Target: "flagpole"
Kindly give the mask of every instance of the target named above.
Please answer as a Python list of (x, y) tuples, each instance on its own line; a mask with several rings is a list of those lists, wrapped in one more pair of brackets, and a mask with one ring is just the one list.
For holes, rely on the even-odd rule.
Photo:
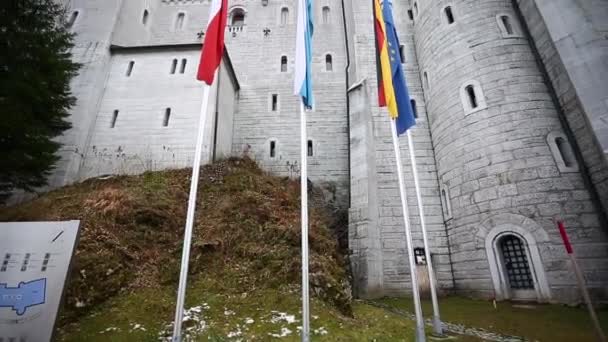
[(409, 218), (408, 206), (404, 180), (402, 166), (399, 142), (397, 134), (396, 121), (395, 119), (390, 119), (391, 130), (395, 154), (401, 202), (403, 214), (406, 239), (406, 246), (408, 254), (410, 272), (412, 287), (412, 295), (414, 300), (416, 323), (416, 342), (424, 342), (426, 339), (424, 329), (424, 319), (422, 313), (417, 276), (416, 271), (412, 243), (411, 228)]
[(200, 117), (192, 172), (191, 185), (190, 189), (184, 239), (181, 264), (180, 276), (177, 299), (172, 340), (174, 342), (181, 342), (181, 330), (186, 290), (191, 242), (195, 215), (196, 202), (203, 142), (204, 133), (206, 122), (206, 112), (209, 100), (210, 86), (203, 83), (203, 99), (200, 112)]
[(431, 294), (433, 309), (433, 329), (435, 334), (440, 336), (443, 335), (441, 324), (438, 301), (436, 290), (436, 281), (434, 273), (428, 241), (425, 219), (424, 209), (417, 170), (417, 166), (414, 145), (410, 130), (407, 130), (407, 136), (409, 149), (416, 192), (419, 211), (422, 234), (426, 260), (427, 264), (427, 269), (429, 276)]
[(307, 132), (305, 110), (303, 102), (300, 102), (301, 136), (301, 204), (302, 258), (302, 336), (301, 341), (308, 342), (310, 333), (309, 318), (309, 257), (308, 234), (308, 199), (307, 166)]

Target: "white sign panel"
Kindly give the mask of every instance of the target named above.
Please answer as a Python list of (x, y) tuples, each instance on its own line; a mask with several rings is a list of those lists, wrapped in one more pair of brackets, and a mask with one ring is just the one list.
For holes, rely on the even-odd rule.
[(47, 342), (51, 339), (68, 271), (78, 235), (79, 221), (68, 221), (66, 222), (30, 222), (0, 223), (0, 342)]

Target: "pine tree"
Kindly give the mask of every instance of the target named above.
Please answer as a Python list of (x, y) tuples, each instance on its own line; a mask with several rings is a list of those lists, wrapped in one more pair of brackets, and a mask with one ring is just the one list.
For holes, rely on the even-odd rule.
[(79, 65), (72, 61), (70, 51), (73, 45), (73, 35), (65, 25), (65, 9), (53, 0), (0, 0), (0, 154), (0, 195), (6, 196), (16, 189), (30, 191), (47, 184), (47, 179), (58, 159), (56, 153), (61, 146), (55, 139), (72, 126), (66, 121), (70, 107), (75, 103), (75, 98), (71, 96), (69, 84), (72, 77), (76, 75)]

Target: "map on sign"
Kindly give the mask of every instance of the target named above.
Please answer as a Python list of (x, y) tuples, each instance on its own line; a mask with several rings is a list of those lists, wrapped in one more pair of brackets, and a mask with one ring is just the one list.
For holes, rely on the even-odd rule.
[(16, 314), (20, 316), (24, 315), (27, 308), (33, 306), (40, 305), (45, 303), (46, 287), (46, 279), (44, 278), (24, 283), (20, 283), (18, 287), (11, 288), (7, 286), (7, 284), (0, 283), (0, 307), (9, 307), (15, 310)]
[(38, 342), (51, 340), (70, 264), (78, 236), (79, 221), (69, 221), (67, 222), (34, 222), (0, 223), (0, 341)]

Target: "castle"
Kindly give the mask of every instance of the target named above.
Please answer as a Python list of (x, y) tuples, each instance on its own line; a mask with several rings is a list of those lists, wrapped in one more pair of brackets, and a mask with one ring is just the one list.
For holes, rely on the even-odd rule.
[[(417, 120), (413, 133), (432, 256), (440, 289), (487, 298), (559, 302), (577, 302), (580, 295), (553, 218), (557, 215), (564, 219), (592, 294), (599, 299), (608, 299), (608, 127), (607, 2), (595, 1), (553, 0), (392, 0), (392, 5), (401, 44), (399, 48)], [(73, 128), (62, 137), (61, 161), (49, 181), (55, 187), (96, 176), (192, 166), (197, 123), (203, 111), (207, 118), (203, 162), (244, 153), (278, 176), (299, 176), (299, 99), (292, 95), (296, 0), (230, 0), (226, 34), (227, 52), (211, 92), (209, 107), (201, 109), (202, 85), (194, 79), (211, 0), (63, 0), (69, 8), (67, 25), (76, 34), (72, 57), (83, 66), (71, 86), (78, 101), (72, 111)], [(313, 79), (316, 101), (314, 111), (308, 114), (309, 177), (336, 207), (348, 210), (350, 258), (357, 295), (365, 298), (409, 293), (410, 278), (388, 116), (378, 105), (371, 0), (314, 0)], [(423, 247), (406, 139), (401, 143), (415, 247)]]

